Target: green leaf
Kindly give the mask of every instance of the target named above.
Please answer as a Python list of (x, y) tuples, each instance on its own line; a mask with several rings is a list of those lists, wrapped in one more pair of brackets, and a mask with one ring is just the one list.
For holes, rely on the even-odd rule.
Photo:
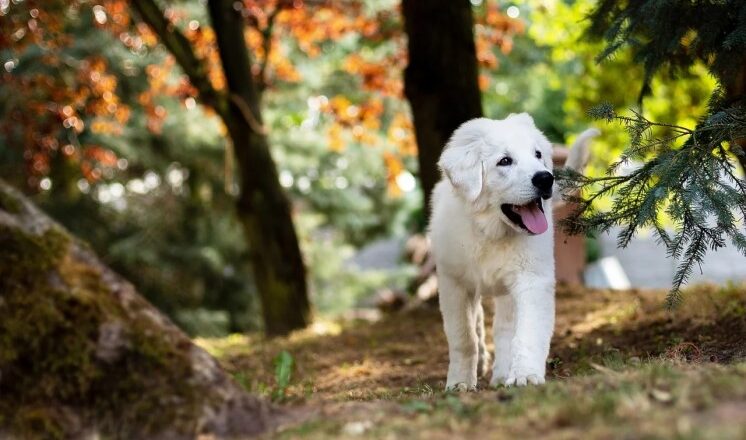
[(284, 398), (286, 390), (290, 383), (294, 364), (294, 360), (291, 354), (286, 351), (282, 351), (274, 358), (273, 362), (275, 369), (275, 374), (276, 388), (273, 394), (273, 399), (278, 400)]

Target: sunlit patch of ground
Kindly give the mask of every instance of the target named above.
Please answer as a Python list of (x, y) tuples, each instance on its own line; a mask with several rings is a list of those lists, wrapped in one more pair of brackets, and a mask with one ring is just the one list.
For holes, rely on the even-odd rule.
[(318, 335), (311, 329), (296, 333), (287, 338), (267, 339), (257, 336), (233, 336), (222, 339), (198, 339), (197, 342), (218, 358), (229, 372), (240, 375), (247, 388), (256, 392), (270, 390), (276, 385), (273, 360), (283, 349), (291, 354), (295, 362), (292, 385), (286, 390), (287, 401), (331, 401), (366, 400), (396, 396), (408, 389), (425, 385), (440, 388), (441, 377), (447, 366), (447, 350), (438, 312), (434, 309), (422, 309), (402, 314), (393, 315), (374, 323), (364, 322), (343, 322), (341, 331)]
[[(459, 395), (442, 393), (447, 365), (447, 349), (437, 308), (424, 308), (388, 316), (377, 322), (324, 323), (286, 338), (267, 340), (256, 335), (200, 341), (247, 389), (277, 398), (279, 404), (304, 414), (302, 423), (291, 423), (281, 434), (287, 437), (389, 437), (444, 438), (479, 436), (490, 431), (495, 437), (546, 436), (561, 438), (606, 438), (613, 437), (746, 438), (746, 287), (699, 287), (689, 290), (684, 304), (675, 312), (663, 307), (665, 291), (637, 291), (619, 292), (560, 288), (557, 300), (557, 325), (548, 367), (549, 385), (541, 388), (488, 390), (485, 379), (482, 392)], [(283, 349), (293, 356), (295, 367), (290, 386), (278, 395), (273, 361)]]

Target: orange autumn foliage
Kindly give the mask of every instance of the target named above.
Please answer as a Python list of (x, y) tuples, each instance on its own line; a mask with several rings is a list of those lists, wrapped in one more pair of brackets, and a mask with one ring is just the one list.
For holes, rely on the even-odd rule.
[[(48, 73), (16, 75), (6, 69), (0, 72), (0, 79), (15, 91), (18, 97), (7, 117), (0, 121), (0, 130), (6, 137), (20, 139), (30, 176), (42, 176), (49, 171), (50, 158), (63, 150), (63, 157), (80, 161), (82, 174), (91, 181), (100, 178), (102, 169), (112, 163), (98, 145), (84, 145), (78, 141), (86, 132), (115, 135), (122, 132), (133, 110), (120, 99), (119, 82), (105, 59), (99, 56), (89, 56), (72, 67), (58, 55), (75, 43), (73, 36), (66, 33), (66, 21), (85, 15), (99, 31), (111, 33), (131, 53), (157, 52), (159, 41), (147, 26), (134, 20), (128, 2), (124, 0), (26, 0), (9, 8), (0, 18), (0, 49), (20, 54), (34, 46), (44, 49), (40, 59)], [(399, 9), (372, 11), (363, 1), (301, 0), (242, 0), (235, 5), (247, 23), (245, 38), (253, 59), (251, 71), (264, 91), (304, 80), (295, 60), (301, 55), (311, 60), (325, 56), (325, 46), (354, 37), (361, 46), (387, 44), (388, 50), (351, 51), (336, 68), (358, 80), (362, 94), (331, 96), (320, 110), (327, 127), (329, 149), (343, 153), (347, 141), (380, 148), (392, 183), (403, 168), (403, 159), (417, 154), (411, 118), (404, 98), (402, 73), (407, 63), (406, 42)], [(198, 94), (170, 55), (161, 55), (161, 62), (147, 66), (143, 72), (149, 84), (131, 105), (139, 105), (146, 117), (146, 126), (153, 133), (159, 133), (168, 114), (158, 98), (166, 96), (193, 103)], [(497, 52), (509, 53), (513, 36), (524, 31), (522, 22), (508, 17), (491, 3), (475, 11), (475, 35), (478, 61), (484, 70), (498, 68)], [(206, 67), (211, 84), (220, 91), (226, 87), (218, 53), (215, 34), (209, 23), (198, 22), (176, 6), (170, 5), (164, 10), (167, 21), (183, 32)], [(481, 75), (480, 88), (489, 87), (489, 75)], [(71, 71), (73, 76), (54, 74), (61, 71)], [(21, 134), (17, 127), (27, 128)]]

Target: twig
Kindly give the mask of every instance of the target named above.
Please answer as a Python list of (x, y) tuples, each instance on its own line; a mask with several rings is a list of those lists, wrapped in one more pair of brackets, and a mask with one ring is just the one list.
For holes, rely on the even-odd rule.
[(589, 366), (598, 371), (605, 374), (615, 377), (620, 377), (623, 375), (622, 374), (616, 371), (604, 366), (598, 364), (593, 362), (589, 362)]
[(251, 109), (244, 99), (240, 96), (232, 92), (229, 97), (231, 102), (235, 104), (239, 109), (243, 117), (247, 123), (250, 127), (255, 133), (267, 136), (267, 131), (265, 127), (259, 122)]

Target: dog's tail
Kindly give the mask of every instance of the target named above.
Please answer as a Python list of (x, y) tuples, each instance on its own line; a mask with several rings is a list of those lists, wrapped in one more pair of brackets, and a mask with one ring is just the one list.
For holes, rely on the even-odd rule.
[(589, 128), (580, 134), (571, 147), (567, 158), (564, 165), (566, 167), (581, 173), (587, 164), (590, 157), (590, 141), (601, 133), (597, 128)]
[[(595, 128), (590, 128), (581, 133), (571, 147), (566, 160), (564, 166), (577, 172), (582, 173), (590, 158), (590, 144), (592, 139), (600, 134), (599, 130)], [(576, 193), (567, 189), (563, 189), (561, 196), (554, 206), (555, 211), (563, 209), (566, 203), (565, 198), (571, 195), (576, 195)]]

